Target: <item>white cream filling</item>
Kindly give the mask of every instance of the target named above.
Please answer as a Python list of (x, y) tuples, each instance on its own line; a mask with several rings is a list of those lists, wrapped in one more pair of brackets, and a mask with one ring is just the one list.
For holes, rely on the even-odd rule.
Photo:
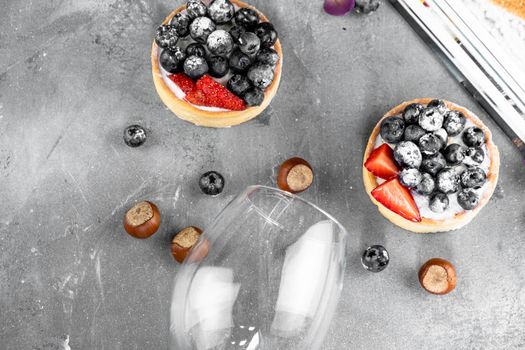
[[(429, 196), (425, 196), (418, 193), (414, 190), (411, 190), (412, 195), (419, 209), (421, 217), (436, 220), (444, 220), (453, 218), (456, 215), (465, 211), (459, 204), (457, 200), (457, 193), (450, 194), (448, 195), (449, 201), (449, 207), (444, 212), (440, 213), (433, 212), (429, 207)], [(488, 150), (485, 144), (481, 147), (484, 152), (484, 160), (479, 166), (488, 176), (488, 172), (490, 165), (490, 155), (488, 154)], [(452, 137), (448, 137), (448, 141), (447, 145), (453, 143), (464, 145), (461, 139), (461, 132), (459, 135)], [(488, 180), (481, 188), (474, 191), (482, 198), (487, 190), (488, 188)], [(376, 148), (385, 143), (381, 137), (381, 135), (378, 135), (375, 143), (375, 148)], [(468, 119), (465, 125), (465, 129), (472, 126), (477, 126)], [(385, 182), (383, 179), (376, 177), (377, 184), (381, 184)], [(393, 150), (396, 145), (389, 144)]]

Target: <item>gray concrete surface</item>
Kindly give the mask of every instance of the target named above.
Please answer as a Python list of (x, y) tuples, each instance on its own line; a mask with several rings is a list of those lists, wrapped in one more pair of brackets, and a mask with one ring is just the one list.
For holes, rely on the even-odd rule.
[[(316, 181), (304, 195), (337, 217), (350, 230), (345, 288), (323, 349), (525, 349), (525, 193), (524, 166), (507, 138), (453, 79), (393, 8), (385, 2), (375, 15), (332, 18), (321, 12), (321, 2), (261, 0), (253, 2), (273, 20), (280, 32), (285, 52), (284, 75), (280, 91), (269, 109), (257, 119), (234, 129), (214, 130), (195, 127), (175, 118), (162, 104), (153, 87), (148, 53), (155, 26), (181, 1), (82, 0), (0, 1), (0, 349), (163, 349), (167, 347), (170, 287), (178, 268), (168, 251), (172, 233), (189, 224), (204, 226), (240, 190), (250, 184), (273, 184), (275, 165), (290, 156), (299, 155), (309, 160), (316, 169)], [(402, 100), (431, 96), (447, 98), (474, 110), (491, 128), (502, 155), (501, 179), (496, 194), (480, 216), (466, 228), (449, 234), (415, 235), (396, 228), (380, 216), (364, 192), (361, 179), (361, 159), (368, 134), (379, 116)], [(416, 274), (421, 263), (434, 256), (449, 258), (458, 267), (458, 288), (449, 296), (435, 297), (420, 290)], [(148, 241), (137, 241), (123, 232), (121, 221), (126, 208), (142, 198), (155, 201), (165, 215), (160, 231)], [(359, 254), (368, 244), (383, 244), (390, 250), (391, 265), (381, 274), (370, 274), (360, 267)], [(227, 188), (221, 196), (212, 199), (201, 194), (196, 186), (199, 174), (208, 169), (216, 169), (227, 177)], [(144, 147), (130, 150), (122, 141), (122, 130), (132, 122), (146, 126), (150, 136)]]

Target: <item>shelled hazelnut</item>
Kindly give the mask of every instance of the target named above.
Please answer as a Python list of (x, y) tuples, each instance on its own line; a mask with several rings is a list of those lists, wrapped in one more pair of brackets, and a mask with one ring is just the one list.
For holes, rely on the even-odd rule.
[(173, 256), (177, 262), (182, 263), (193, 248), (197, 249), (191, 257), (192, 261), (196, 262), (200, 261), (206, 257), (208, 253), (208, 247), (209, 245), (207, 240), (205, 240), (200, 244), (196, 246), (196, 245), (200, 238), (202, 233), (202, 229), (195, 227), (192, 226), (185, 228), (179, 232), (173, 237), (171, 245), (171, 251)]
[(427, 292), (440, 295), (447, 294), (455, 288), (456, 284), (456, 271), (452, 264), (446, 260), (439, 258), (433, 258), (426, 262), (421, 268), (418, 275), (420, 284)]
[(314, 176), (312, 168), (308, 162), (301, 158), (295, 157), (287, 160), (281, 164), (277, 179), (277, 184), (280, 189), (293, 193), (297, 193), (302, 192), (311, 186)]
[(126, 212), (124, 219), (124, 227), (127, 233), (136, 238), (143, 239), (147, 238), (154, 234), (158, 229), (160, 225), (160, 213), (156, 205), (147, 201), (139, 202)]

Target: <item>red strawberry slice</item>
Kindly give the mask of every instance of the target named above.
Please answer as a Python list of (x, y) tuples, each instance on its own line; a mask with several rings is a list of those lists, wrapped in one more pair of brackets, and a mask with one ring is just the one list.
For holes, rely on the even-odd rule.
[(383, 179), (388, 180), (396, 176), (401, 172), (394, 158), (393, 151), (388, 144), (384, 144), (373, 150), (369, 157), (366, 161), (364, 165), (372, 174)]
[(225, 109), (238, 111), (246, 109), (246, 105), (244, 100), (235, 95), (222, 85), (214, 80), (210, 75), (205, 75), (197, 81), (193, 90), (187, 94), (186, 99), (190, 102), (197, 105), (213, 107), (217, 107)]
[(421, 222), (421, 218), (419, 210), (409, 190), (400, 183), (397, 177), (389, 180), (377, 187), (371, 193), (376, 200), (387, 208), (406, 219), (415, 222)]
[(171, 80), (186, 94), (190, 93), (194, 88), (195, 84), (195, 82), (189, 77), (183, 73), (175, 73), (177, 74), (172, 74), (168, 76), (170, 80)]

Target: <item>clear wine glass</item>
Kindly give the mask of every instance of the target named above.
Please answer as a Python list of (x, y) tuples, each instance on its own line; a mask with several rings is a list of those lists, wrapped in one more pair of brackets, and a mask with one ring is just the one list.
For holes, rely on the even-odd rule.
[(323, 210), (299, 197), (277, 189), (261, 186), (250, 186), (225, 208), (205, 231), (176, 276), (171, 307), (170, 334), (170, 349), (177, 350), (243, 349), (250, 350), (314, 350), (320, 348), (334, 313), (341, 292), (345, 266), (345, 250), (346, 230), (331, 216)]

